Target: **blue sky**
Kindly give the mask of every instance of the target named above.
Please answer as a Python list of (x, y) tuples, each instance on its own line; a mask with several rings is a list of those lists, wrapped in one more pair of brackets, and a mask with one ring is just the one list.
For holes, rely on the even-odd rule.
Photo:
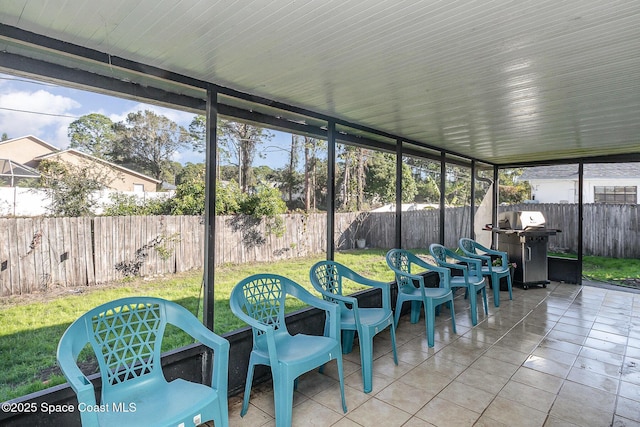
[[(61, 149), (67, 148), (69, 141), (67, 133), (69, 124), (81, 116), (92, 113), (101, 113), (115, 122), (123, 121), (129, 113), (148, 109), (165, 116), (178, 124), (187, 128), (194, 116), (193, 113), (186, 112), (99, 94), (32, 80), (0, 73), (0, 134), (5, 133), (11, 138), (33, 135)], [(268, 164), (272, 167), (280, 167), (284, 162), (282, 150), (272, 150), (263, 158), (256, 157), (254, 165)], [(204, 161), (204, 154), (185, 150), (175, 154), (174, 160), (184, 163), (189, 162), (196, 163)], [(279, 132), (272, 132), (276, 135), (267, 145), (289, 144), (290, 135)]]

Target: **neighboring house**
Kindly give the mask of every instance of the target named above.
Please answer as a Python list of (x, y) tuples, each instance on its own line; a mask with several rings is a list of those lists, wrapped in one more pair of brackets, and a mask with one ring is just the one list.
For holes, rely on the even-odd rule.
[[(638, 188), (640, 184), (640, 163), (603, 163), (601, 164), (585, 164), (583, 180), (583, 203), (605, 203), (638, 204)], [(578, 165), (555, 165), (553, 166), (541, 166), (526, 168), (519, 180), (528, 181), (531, 186), (531, 196), (533, 201), (541, 203), (578, 203)]]
[(34, 136), (28, 136), (22, 137), (0, 142), (0, 159), (6, 159), (19, 166), (25, 166), (35, 170), (43, 159), (67, 163), (77, 166), (90, 166), (102, 175), (106, 175), (109, 189), (120, 191), (147, 192), (156, 192), (161, 181), (148, 176), (73, 149), (62, 150)]

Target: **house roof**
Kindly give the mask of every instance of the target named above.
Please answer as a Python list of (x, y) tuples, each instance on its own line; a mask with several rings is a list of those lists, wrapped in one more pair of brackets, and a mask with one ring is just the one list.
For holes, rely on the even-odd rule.
[[(584, 179), (603, 178), (640, 178), (640, 163), (602, 163), (595, 165), (585, 165), (584, 170)], [(529, 167), (525, 169), (519, 180), (527, 181), (530, 180), (552, 180), (563, 179), (578, 180), (578, 167), (575, 163), (571, 165), (558, 165)]]
[(157, 184), (161, 183), (161, 181), (151, 177), (135, 171), (113, 163), (107, 161), (91, 155), (87, 154), (75, 149), (67, 149), (39, 156), (34, 159), (39, 160), (49, 159), (54, 157), (58, 157), (66, 153), (85, 158), (91, 161), (103, 164), (112, 168), (123, 172), (132, 175), (142, 178)]
[(0, 176), (6, 177), (27, 178), (37, 178), (41, 175), (35, 170), (29, 167), (16, 162), (9, 159), (0, 159)]
[(39, 144), (53, 152), (57, 151), (61, 150), (60, 149), (35, 136), (31, 135), (25, 135), (27, 136), (23, 136), (16, 138), (9, 139), (4, 141), (0, 141), (0, 145), (12, 143), (21, 140), (28, 139), (35, 143)]
[[(220, 2), (138, 0), (134, 5), (129, 0), (44, 2), (17, 0), (4, 3), (0, 13), (0, 69), (19, 74), (61, 80), (108, 93), (121, 92), (132, 98), (167, 102), (157, 89), (175, 95), (174, 100), (202, 112), (207, 89), (215, 89), (220, 102), (233, 107), (298, 122), (310, 122), (308, 111), (326, 128), (325, 118), (335, 119), (339, 126), (372, 129), (386, 136), (392, 146), (401, 138), (418, 151), (428, 146), (498, 165), (604, 156), (640, 154), (640, 1), (605, 2), (578, 0), (535, 2), (496, 0), (473, 2), (327, 0), (323, 1), (259, 0)], [(292, 106), (294, 111), (283, 111), (279, 106)]]

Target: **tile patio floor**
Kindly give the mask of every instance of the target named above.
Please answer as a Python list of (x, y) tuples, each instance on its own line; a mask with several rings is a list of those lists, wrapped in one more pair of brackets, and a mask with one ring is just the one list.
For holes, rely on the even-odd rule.
[[(411, 324), (407, 316), (403, 316), (397, 329), (398, 367), (393, 364), (389, 332), (380, 333), (375, 340), (373, 392), (362, 393), (359, 353), (356, 344), (352, 353), (344, 356), (345, 383), (348, 411), (345, 415), (341, 409), (335, 362), (328, 364), (324, 376), (315, 371), (302, 376), (294, 398), (293, 426), (386, 427), (451, 426), (619, 426), (640, 426), (640, 294), (591, 286), (581, 286), (552, 282), (547, 288), (513, 289), (513, 300), (509, 301), (507, 292), (501, 292), (501, 307), (495, 308), (489, 290), (489, 315), (479, 312), (479, 324), (471, 327), (468, 305), (460, 292), (455, 301), (457, 334), (452, 333), (448, 310), (444, 309), (437, 320), (435, 348), (427, 348), (423, 315), (417, 324)], [(248, 412), (243, 419), (239, 416), (242, 395), (229, 398), (230, 426), (275, 426), (271, 383), (254, 387)]]

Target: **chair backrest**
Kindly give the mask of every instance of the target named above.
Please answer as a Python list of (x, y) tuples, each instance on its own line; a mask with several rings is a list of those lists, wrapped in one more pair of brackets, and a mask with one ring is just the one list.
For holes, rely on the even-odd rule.
[(477, 246), (477, 244), (473, 239), (467, 238), (461, 238), (459, 241), (459, 246), (464, 253), (468, 255), (476, 255), (478, 254), (476, 250)]
[[(285, 277), (273, 274), (257, 274), (246, 278), (239, 282), (232, 290), (230, 301), (232, 311), (241, 318), (245, 316), (262, 325), (272, 327), (276, 335), (280, 333), (288, 333), (285, 320), (285, 302), (288, 286), (296, 283)], [(253, 328), (254, 341), (255, 345), (263, 345), (261, 337), (264, 333), (262, 329)]]
[[(336, 295), (343, 295), (342, 284), (343, 272), (346, 267), (333, 261), (325, 260), (326, 261), (321, 261), (312, 266), (310, 270), (310, 277), (312, 285), (320, 292), (324, 291)], [(323, 293), (323, 299), (333, 301)]]
[(431, 244), (430, 247), (430, 252), (434, 258), (439, 264), (443, 263), (447, 263), (447, 258), (449, 254), (450, 251), (445, 247), (441, 245), (437, 244)]
[(409, 292), (416, 288), (414, 282), (416, 276), (412, 272), (412, 267), (417, 266), (426, 270), (438, 272), (440, 280), (440, 287), (449, 288), (450, 271), (443, 268), (429, 264), (411, 252), (401, 249), (392, 249), (386, 253), (386, 260), (389, 267), (394, 271), (398, 288), (400, 292)]
[(112, 301), (97, 307), (84, 314), (71, 325), (61, 340), (70, 340), (75, 358), (85, 344), (90, 343), (99, 363), (102, 380), (102, 401), (109, 401), (124, 389), (152, 378), (160, 377), (164, 380), (160, 363), (161, 343), (167, 321), (165, 313), (165, 304), (170, 302), (158, 298), (144, 297), (132, 297)]
[(461, 264), (467, 265), (464, 274), (465, 280), (473, 276), (477, 280), (482, 280), (482, 269), (481, 271), (482, 262), (478, 259), (473, 258), (461, 255), (450, 249), (449, 249), (442, 245), (438, 244), (430, 244), (429, 251), (439, 265), (450, 268), (460, 268)]

